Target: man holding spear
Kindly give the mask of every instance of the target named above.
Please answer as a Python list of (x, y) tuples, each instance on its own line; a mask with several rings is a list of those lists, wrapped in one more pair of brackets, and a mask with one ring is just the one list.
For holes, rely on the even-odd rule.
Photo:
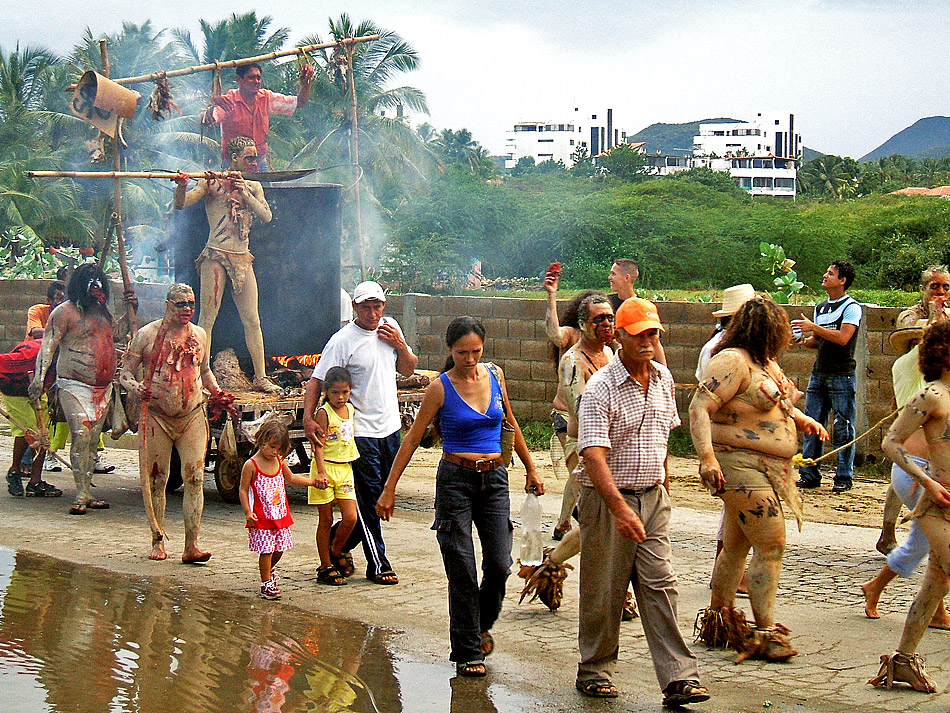
[(259, 391), (276, 393), (281, 390), (266, 376), (263, 339), (258, 308), (258, 286), (252, 263), (254, 258), (249, 249), (249, 232), (254, 218), (270, 223), (272, 214), (259, 182), (243, 179), (242, 173), (255, 171), (258, 159), (257, 147), (252, 139), (240, 136), (228, 142), (228, 150), (234, 171), (225, 175), (199, 179), (195, 188), (187, 192), (188, 178), (180, 172), (173, 179), (176, 183), (174, 205), (176, 209), (186, 208), (204, 198), (210, 230), (208, 243), (196, 261), (200, 281), (201, 305), (199, 324), (207, 333), (207, 344), (210, 351), (213, 327), (222, 302), (227, 282), (231, 281), (232, 295), (244, 328), (245, 339), (254, 369), (254, 386)]
[(177, 448), (180, 458), (184, 485), (183, 514), (186, 541), (181, 562), (189, 564), (205, 562), (212, 556), (196, 546), (203, 507), (203, 469), (209, 433), (202, 386), (210, 392), (213, 399), (223, 394), (210, 368), (207, 336), (204, 329), (190, 323), (195, 310), (195, 292), (187, 285), (175, 282), (167, 292), (164, 317), (141, 328), (135, 336), (120, 373), (120, 384), (130, 392), (134, 392), (143, 402), (139, 431), (140, 439), (140, 480), (147, 517), (152, 535), (152, 549), (148, 559), (166, 560), (164, 519), (165, 505), (165, 488), (168, 479), (172, 447)]
[(95, 264), (87, 263), (76, 269), (67, 288), (68, 300), (52, 311), (46, 327), (33, 378), (28, 390), (28, 397), (36, 403), (44, 389), (44, 381), (58, 349), (56, 368), (60, 402), (70, 429), (72, 440), (70, 456), (77, 493), (69, 514), (84, 515), (88, 509), (107, 509), (108, 502), (92, 498), (90, 490), (97, 445), (112, 397), (112, 381), (115, 375), (117, 358), (113, 337), (113, 318), (108, 308), (109, 284), (104, 272)]

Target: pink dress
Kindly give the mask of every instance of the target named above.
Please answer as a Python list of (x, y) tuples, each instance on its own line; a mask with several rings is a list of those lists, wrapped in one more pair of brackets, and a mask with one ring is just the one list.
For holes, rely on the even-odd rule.
[(282, 472), (283, 460), (278, 458), (280, 466), (275, 474), (264, 473), (253, 458), (251, 458), (255, 471), (248, 494), (250, 508), (257, 516), (257, 521), (254, 526), (248, 525), (249, 545), (250, 550), (262, 554), (288, 551), (293, 545), (290, 527), (293, 523), (286, 494), (284, 478)]

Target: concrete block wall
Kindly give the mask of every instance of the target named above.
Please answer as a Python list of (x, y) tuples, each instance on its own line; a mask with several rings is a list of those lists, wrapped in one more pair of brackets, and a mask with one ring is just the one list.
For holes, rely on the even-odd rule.
[[(498, 363), (505, 371), (513, 407), (521, 418), (548, 419), (556, 387), (556, 377), (549, 344), (544, 333), (543, 322), (546, 302), (540, 299), (445, 296), (411, 294), (390, 296), (386, 312), (399, 321), (411, 346), (420, 357), (419, 368), (441, 370), (447, 351), (444, 345), (445, 329), (454, 317), (467, 314), (481, 319), (486, 329), (485, 359)], [(865, 321), (859, 334), (858, 359), (858, 431), (862, 432), (892, 411), (893, 392), (889, 370), (897, 355), (887, 342), (899, 310), (892, 308), (865, 308)], [(700, 348), (710, 336), (715, 321), (710, 313), (720, 306), (716, 303), (659, 302), (657, 306), (666, 331), (662, 338), (669, 365), (677, 384), (695, 384), (695, 368)], [(49, 280), (0, 280), (0, 351), (8, 351), (23, 339), (28, 307), (44, 301)], [(140, 326), (162, 315), (167, 284), (137, 283)], [(782, 368), (804, 394), (814, 359), (814, 351), (793, 346), (782, 359)], [(880, 444), (889, 421), (880, 427), (859, 446), (859, 453), (881, 458)], [(693, 392), (688, 389), (677, 389), (677, 401), (684, 424), (688, 421), (686, 411)], [(122, 314), (120, 284), (112, 283), (114, 315)], [(789, 316), (812, 315), (812, 308), (788, 307)]]
[[(486, 329), (485, 359), (496, 362), (504, 369), (513, 406), (519, 416), (534, 419), (547, 419), (556, 388), (556, 376), (543, 326), (545, 300), (517, 298), (437, 296), (410, 294), (390, 296), (386, 313), (396, 318), (406, 333), (407, 340), (418, 355), (420, 368), (440, 370), (448, 353), (444, 345), (445, 328), (454, 317), (467, 314), (481, 319)], [(889, 345), (887, 337), (893, 330), (898, 308), (866, 308), (856, 353), (858, 384), (858, 428), (859, 434), (892, 412), (893, 395), (890, 368), (897, 355)], [(716, 320), (710, 314), (720, 307), (719, 303), (659, 302), (657, 306), (666, 331), (662, 339), (669, 366), (677, 383), (683, 385), (694, 384), (696, 363), (701, 348), (711, 335)], [(793, 346), (782, 358), (782, 367), (802, 392), (806, 391), (815, 351)], [(859, 455), (881, 459), (880, 443), (890, 421), (886, 421), (858, 446)], [(684, 425), (688, 423), (687, 410), (693, 391), (683, 387), (677, 390), (677, 402)], [(786, 307), (789, 317), (813, 316), (813, 307)], [(804, 408), (804, 396), (797, 405)]]
[[(0, 280), (0, 351), (5, 352), (10, 350), (25, 338), (27, 312), (30, 306), (45, 303), (48, 286), (51, 281), (46, 279), (38, 280), (20, 279), (22, 280)], [(140, 327), (149, 321), (162, 317), (164, 310), (164, 299), (169, 285), (154, 283), (136, 283), (134, 287), (139, 300), (138, 323)], [(122, 284), (113, 282), (110, 286), (112, 298), (112, 306), (113, 314), (118, 317), (125, 313), (121, 302)]]

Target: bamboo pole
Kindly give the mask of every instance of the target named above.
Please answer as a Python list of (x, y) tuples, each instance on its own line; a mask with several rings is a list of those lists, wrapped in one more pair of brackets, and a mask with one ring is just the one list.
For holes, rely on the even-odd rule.
[[(124, 231), (122, 223), (122, 186), (120, 177), (113, 176), (114, 185), (113, 190), (113, 214), (118, 217), (115, 222), (116, 250), (125, 294), (132, 290), (124, 239)], [(117, 117), (116, 135), (112, 139), (113, 174), (121, 169), (121, 117)], [(137, 322), (134, 308), (128, 300), (124, 300), (130, 338), (135, 336), (137, 328)], [(104, 76), (109, 78), (111, 69), (108, 53), (107, 40), (99, 40)]]
[[(351, 124), (351, 162), (360, 170), (360, 159), (358, 135), (357, 101), (355, 86), (355, 76), (353, 58), (353, 44), (346, 44), (344, 50), (346, 55), (350, 102)], [(366, 281), (367, 275), (365, 254), (366, 254), (362, 229), (360, 180), (357, 180), (354, 184), (355, 221), (360, 257), (361, 281)]]
[[(300, 47), (288, 50), (277, 51), (253, 57), (209, 63), (176, 70), (153, 72), (149, 74), (110, 80), (121, 85), (148, 82), (168, 77), (184, 76), (198, 72), (229, 68), (266, 61), (282, 57), (295, 55), (299, 56), (316, 50), (332, 48), (340, 44), (348, 46), (359, 43), (379, 39), (379, 35), (367, 35), (355, 38), (351, 37), (344, 38), (337, 42), (330, 42)], [(67, 86), (67, 91), (75, 91), (76, 85)]]
[(172, 180), (181, 175), (190, 178), (206, 178), (215, 179), (232, 178), (241, 173), (234, 171), (212, 171), (181, 173), (176, 172), (136, 171), (28, 171), (27, 176), (31, 178), (56, 178), (60, 177), (77, 178), (139, 178)]

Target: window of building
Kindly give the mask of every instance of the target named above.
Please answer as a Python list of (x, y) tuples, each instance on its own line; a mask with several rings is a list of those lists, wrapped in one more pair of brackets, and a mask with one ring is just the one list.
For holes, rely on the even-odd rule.
[(553, 143), (555, 139), (551, 138), (549, 139), (538, 139), (538, 143)]
[(576, 145), (575, 144), (574, 138), (569, 140), (569, 145), (572, 146)]
[(776, 119), (774, 122), (775, 125), (779, 125), (780, 121), (781, 120)]
[(738, 179), (740, 188), (747, 189), (747, 190), (751, 188), (751, 177), (739, 177)]
[(770, 177), (753, 177), (753, 188), (773, 188), (773, 179)]
[(541, 160), (553, 159), (553, 154), (549, 153), (539, 153), (537, 157)]
[(774, 178), (774, 187), (777, 188), (790, 189), (794, 189), (795, 178)]
[(754, 159), (752, 163), (752, 168), (756, 168), (760, 169), (763, 168), (763, 161), (760, 159)]
[(592, 120), (596, 120), (597, 119), (597, 115), (592, 115), (591, 118)]
[(715, 136), (724, 136), (726, 132), (722, 131), (714, 131), (712, 135)]

